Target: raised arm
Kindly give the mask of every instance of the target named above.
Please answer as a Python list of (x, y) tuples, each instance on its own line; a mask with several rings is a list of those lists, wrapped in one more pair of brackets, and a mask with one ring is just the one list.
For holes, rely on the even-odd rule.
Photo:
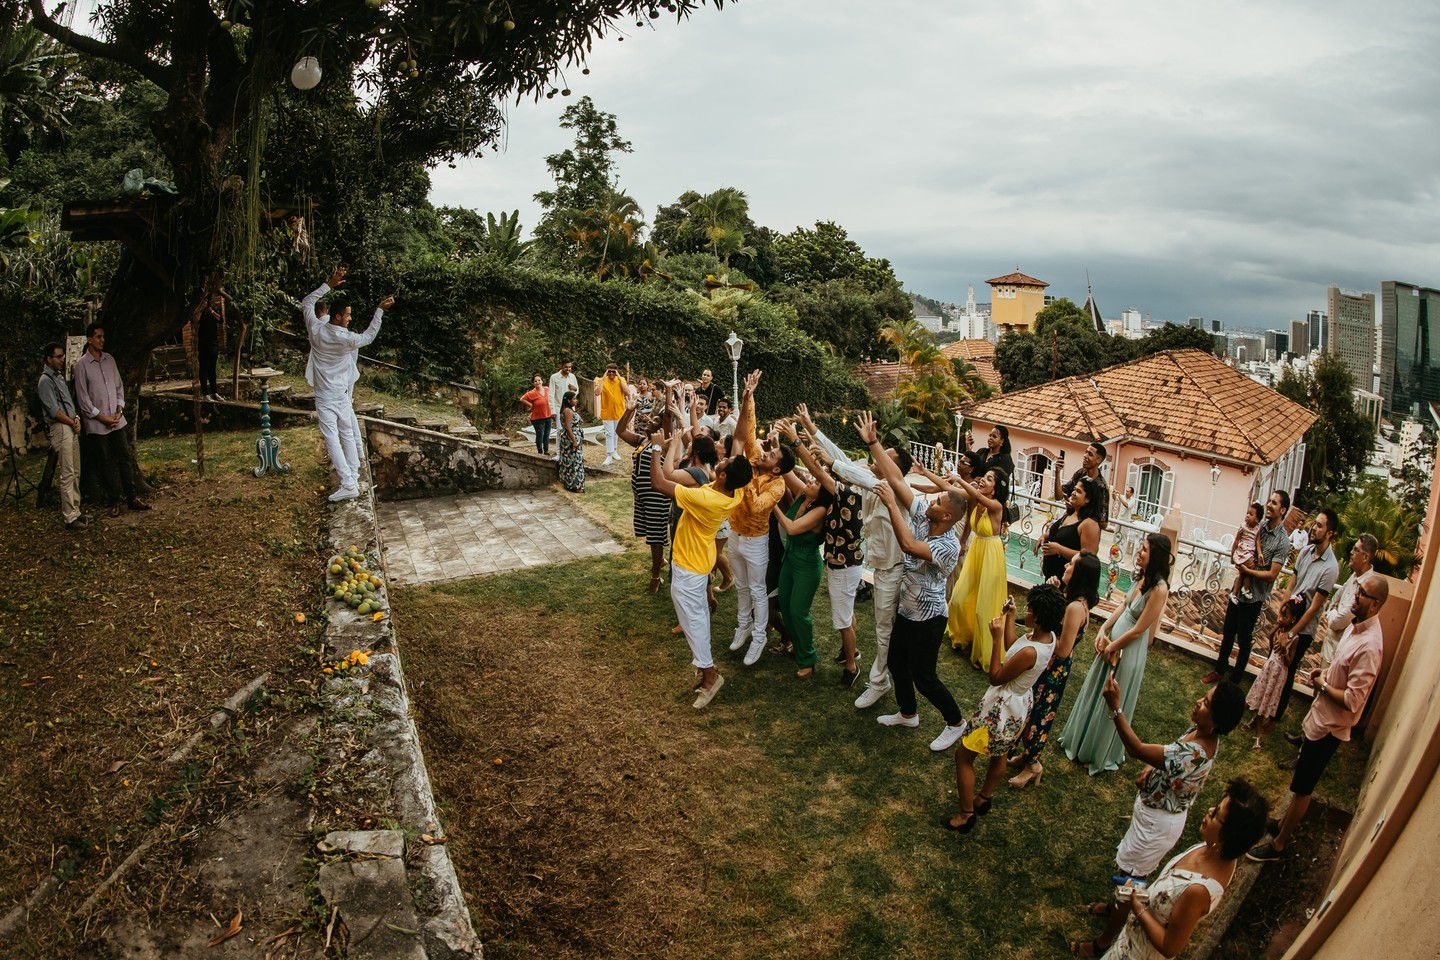
[(914, 536), (907, 514), (899, 507), (894, 490), (888, 482), (880, 482), (874, 487), (874, 492), (887, 507), (896, 539), (902, 551), (909, 555), (925, 561), (933, 561), (933, 554), (928, 543), (919, 540)]
[(838, 486), (835, 478), (827, 468), (822, 458), (803, 438), (795, 446), (796, 452), (803, 464), (820, 483), (823, 488), (833, 495), (838, 495)]
[[(678, 484), (667, 469), (662, 468), (661, 459), (652, 455), (650, 459), (650, 469), (651, 485), (654, 490), (672, 499), (675, 499), (675, 489)], [(682, 434), (678, 433), (671, 436), (664, 460), (667, 465), (677, 463), (683, 449)], [(664, 439), (663, 431), (657, 431), (650, 436), (650, 442), (657, 444)]]
[(751, 459), (759, 456), (760, 450), (755, 434), (756, 421), (755, 417), (754, 392), (761, 378), (761, 371), (756, 369), (746, 376), (743, 382), (742, 391), (734, 436), (734, 442), (739, 445), (737, 452)]
[(333, 270), (326, 282), (306, 296), (302, 301), (302, 312), (308, 333), (321, 323), (315, 312), (316, 303), (327, 293), (342, 284), (347, 271), (342, 267), (338, 267)]
[(786, 534), (791, 536), (820, 529), (825, 519), (826, 511), (824, 507), (815, 506), (792, 521), (777, 504), (770, 509), (772, 513)]
[(891, 458), (880, 443), (876, 426), (873, 417), (867, 410), (857, 415), (855, 422), (855, 427), (861, 439), (866, 445), (883, 480), (889, 484), (902, 511), (909, 512), (914, 499), (914, 492), (907, 483), (897, 464)]
[(1006, 600), (1002, 615), (992, 619), (989, 626), (994, 646), (989, 664), (989, 677), (991, 685), (1002, 685), (1018, 677), (1035, 664), (1037, 655), (1034, 646), (1027, 646), (1012, 655), (1007, 655), (1016, 642), (1015, 607), (1013, 597)]
[(636, 395), (632, 393), (626, 393), (625, 410), (616, 428), (617, 436), (627, 444), (633, 447), (640, 446), (644, 439), (632, 430), (632, 424), (638, 408), (638, 403)]
[(1164, 765), (1165, 758), (1165, 745), (1144, 743), (1134, 731), (1125, 715), (1120, 712), (1120, 689), (1113, 672), (1108, 677), (1102, 691), (1102, 695), (1110, 709), (1117, 734), (1129, 755), (1136, 758), (1157, 769)]

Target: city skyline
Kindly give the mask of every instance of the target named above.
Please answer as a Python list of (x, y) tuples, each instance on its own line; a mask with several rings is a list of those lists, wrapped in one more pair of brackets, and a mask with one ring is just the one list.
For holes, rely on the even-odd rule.
[(1440, 186), (1440, 129), (1431, 122), (1440, 66), (1424, 43), (1440, 29), (1440, 9), (1414, 1), (1363, 7), (1335, 4), (1221, 2), (1194, 9), (1157, 8), (1130, 0), (1101, 5), (1029, 1), (994, 9), (901, 1), (882, 9), (848, 0), (790, 0), (782, 4), (741, 1), (677, 25), (664, 17), (597, 44), (584, 75), (572, 69), (560, 80), (574, 95), (511, 104), (505, 152), (435, 170), (434, 202), (496, 211), (518, 209), (527, 229), (539, 218), (531, 194), (551, 186), (543, 158), (573, 143), (557, 123), (562, 109), (586, 93), (617, 120), (635, 153), (618, 157), (620, 182), (649, 216), (685, 191), (734, 186), (748, 193), (754, 222), (783, 232), (824, 219), (837, 221), (873, 256), (890, 259), (906, 289), (948, 302), (962, 302), (969, 284), (987, 301), (984, 279), (1018, 269), (1051, 284), (1053, 293), (1084, 301), (1087, 271), (1098, 302), (1110, 317), (1131, 306), (1156, 318), (1219, 317), (1229, 327), (1276, 327), (1323, 305), (1328, 286), (1376, 291), (1387, 278), (1435, 286), (1440, 243), (1426, 213)]

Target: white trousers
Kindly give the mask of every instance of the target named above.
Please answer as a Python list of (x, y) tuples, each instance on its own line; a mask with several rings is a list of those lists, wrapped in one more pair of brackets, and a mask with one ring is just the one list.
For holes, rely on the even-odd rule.
[(711, 628), (707, 589), (710, 574), (697, 574), (672, 565), (670, 588), (673, 606), (692, 653), (692, 663), (698, 669), (706, 669), (714, 666), (711, 648)]
[(1156, 870), (1184, 832), (1187, 816), (1186, 812), (1171, 812), (1147, 807), (1137, 796), (1132, 808), (1132, 819), (1128, 829), (1117, 848), (1116, 862), (1120, 869), (1134, 876), (1147, 876)]
[(874, 570), (873, 590), (874, 618), (876, 641), (876, 651), (869, 674), (868, 686), (880, 690), (888, 689), (892, 684), (888, 666), (888, 652), (899, 601), (904, 568), (903, 563)]
[(605, 440), (606, 456), (619, 459), (618, 448), (618, 421), (604, 420), (603, 422)]
[(825, 574), (832, 615), (832, 627), (837, 630), (842, 630), (853, 626), (855, 597), (862, 577), (863, 567), (858, 564), (853, 566), (841, 568), (826, 566)]
[(768, 625), (768, 590), (766, 581), (769, 559), (769, 536), (751, 537), (735, 535), (732, 528), (729, 553), (737, 600), (737, 626), (734, 637), (737, 641), (748, 634), (752, 642), (764, 642)]
[(326, 446), (328, 456), (340, 480), (340, 486), (349, 489), (358, 488), (360, 458), (360, 442), (358, 421), (354, 413), (353, 404), (348, 395), (342, 395), (338, 397), (316, 395), (316, 412), (321, 434)]
[(59, 499), (63, 521), (68, 524), (80, 516), (79, 474), (80, 470), (79, 436), (76, 430), (66, 424), (57, 421), (48, 425), (47, 432), (50, 444), (57, 456)]

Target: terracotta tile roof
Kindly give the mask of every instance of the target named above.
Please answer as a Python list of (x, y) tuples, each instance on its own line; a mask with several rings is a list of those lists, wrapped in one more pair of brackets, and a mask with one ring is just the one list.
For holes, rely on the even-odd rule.
[(1214, 356), (1197, 350), (1162, 352), (1097, 372), (1091, 377), (1070, 377), (966, 406), (967, 417), (1077, 439), (1123, 439), (1141, 442), (1150, 441), (1257, 465), (1273, 463), (1300, 439), (1315, 419), (1314, 413), (1233, 369)]
[[(999, 373), (993, 362), (993, 346), (983, 341), (961, 341), (947, 346), (941, 351), (949, 358), (960, 356), (972, 365), (983, 382), (998, 392), (1001, 387)], [(857, 365), (852, 372), (866, 387), (871, 396), (878, 401), (884, 399), (898, 384), (904, 365), (898, 362), (883, 362)], [(984, 344), (990, 347), (990, 357), (979, 353), (974, 358), (967, 358), (958, 351), (952, 352), (951, 348), (966, 342)]]
[(980, 358), (993, 358), (997, 352), (995, 344), (983, 339), (962, 339), (942, 346), (941, 351), (944, 355), (952, 359), (958, 358), (970, 361)]
[(1049, 284), (1024, 274), (1018, 271), (985, 281), (991, 286), (1000, 285), (1014, 285), (1048, 287)]

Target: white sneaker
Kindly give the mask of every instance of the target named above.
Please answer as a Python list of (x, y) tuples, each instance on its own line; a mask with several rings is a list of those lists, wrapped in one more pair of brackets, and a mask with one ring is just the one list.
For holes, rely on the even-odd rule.
[(766, 645), (766, 641), (764, 635), (760, 638), (752, 641), (743, 659), (744, 666), (752, 666), (756, 664), (764, 651)]
[(856, 699), (854, 704), (857, 709), (864, 709), (874, 706), (892, 689), (892, 685), (888, 683), (882, 687), (868, 686)]
[(358, 489), (354, 487), (342, 487), (334, 492), (328, 498), (330, 502), (339, 502), (350, 499), (356, 498), (360, 495)]
[(729, 647), (730, 652), (737, 652), (748, 643), (748, 631), (737, 631), (737, 632)]
[(930, 750), (934, 752), (942, 752), (947, 750), (959, 740), (966, 729), (963, 725), (947, 725), (941, 732), (930, 744)]
[(882, 725), (915, 728), (919, 726), (918, 714), (908, 718), (898, 712), (893, 714), (878, 716), (876, 721)]
[(607, 455), (605, 459), (602, 461), (601, 466), (608, 466), (616, 462), (616, 458), (611, 456)]

